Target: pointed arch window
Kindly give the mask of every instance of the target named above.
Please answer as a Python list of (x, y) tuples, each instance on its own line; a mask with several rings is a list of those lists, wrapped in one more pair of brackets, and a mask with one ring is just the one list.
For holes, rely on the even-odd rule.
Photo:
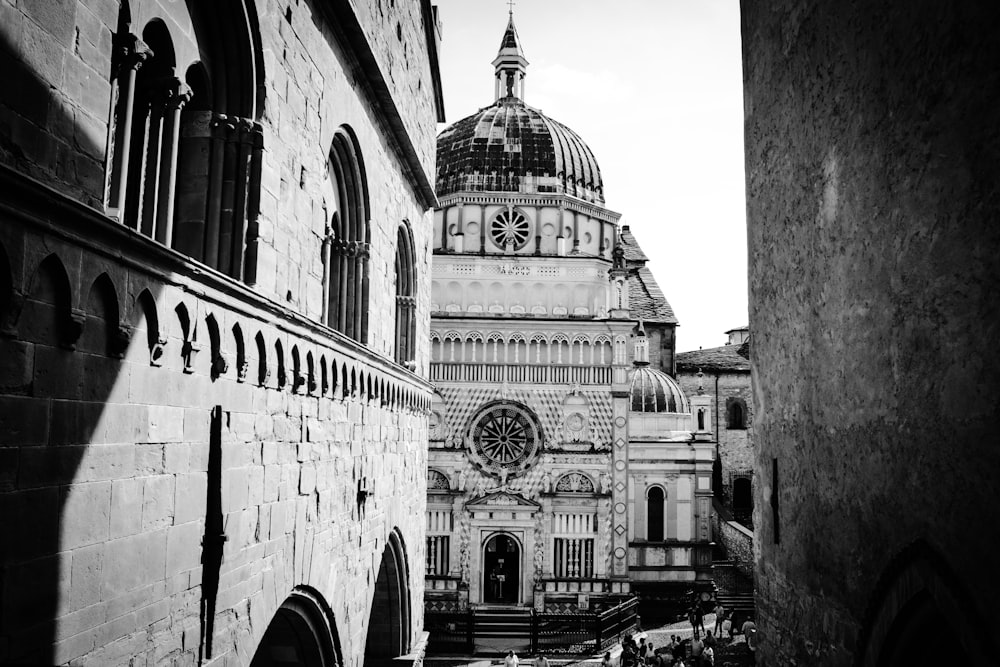
[(323, 246), (324, 288), (324, 302), (323, 322), (332, 328), (362, 343), (367, 342), (369, 286), (369, 246), (370, 240), (368, 191), (364, 166), (359, 145), (353, 132), (348, 126), (342, 126), (335, 134), (328, 158), (324, 202), (330, 220)]
[(416, 292), (416, 272), (412, 231), (408, 222), (404, 221), (398, 228), (395, 267), (396, 297), (395, 349), (396, 362), (411, 370), (415, 370), (416, 334), (415, 328)]

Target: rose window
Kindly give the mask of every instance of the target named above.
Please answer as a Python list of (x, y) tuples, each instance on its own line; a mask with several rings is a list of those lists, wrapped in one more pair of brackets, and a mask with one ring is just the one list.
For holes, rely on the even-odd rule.
[(540, 430), (532, 413), (523, 406), (507, 402), (492, 405), (480, 412), (473, 420), (470, 427), (470, 452), (480, 465), (491, 473), (498, 474), (501, 469), (506, 469), (510, 473), (517, 473), (532, 463), (537, 452), (540, 439)]
[(524, 247), (529, 239), (530, 226), (526, 216), (515, 210), (504, 210), (499, 213), (490, 224), (490, 231), (491, 237), (496, 245), (501, 248), (512, 246), (515, 250)]

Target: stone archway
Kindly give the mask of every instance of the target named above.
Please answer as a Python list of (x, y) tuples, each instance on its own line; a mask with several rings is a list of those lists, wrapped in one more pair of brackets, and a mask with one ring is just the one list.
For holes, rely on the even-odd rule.
[(296, 589), (279, 608), (272, 619), (252, 659), (251, 667), (337, 667), (342, 664), (339, 643), (331, 612), (318, 595), (306, 589)]
[(521, 548), (514, 536), (504, 533), (497, 533), (489, 538), (483, 546), (483, 592), (482, 599), (486, 604), (519, 604), (519, 587), (521, 576)]
[(986, 616), (972, 600), (964, 584), (952, 570), (946, 558), (924, 540), (919, 540), (900, 552), (887, 566), (873, 592), (859, 642), (860, 650), (855, 658), (854, 667), (898, 667), (915, 664), (991, 664), (998, 648), (989, 634), (982, 631), (990, 626)]
[(365, 651), (365, 665), (390, 664), (392, 660), (408, 652), (410, 636), (410, 599), (408, 566), (402, 540), (396, 529), (390, 535), (379, 566), (369, 620)]

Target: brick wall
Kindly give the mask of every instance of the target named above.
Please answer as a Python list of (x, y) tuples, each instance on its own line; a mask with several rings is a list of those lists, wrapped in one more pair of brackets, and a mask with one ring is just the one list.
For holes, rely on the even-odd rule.
[[(906, 597), (885, 594), (911, 583), (946, 615), (917, 645), (921, 659), (936, 649), (953, 659), (962, 649), (971, 663), (995, 661), (996, 651), (985, 628), (996, 627), (1000, 578), (983, 575), (983, 563), (995, 562), (995, 530), (1000, 521), (994, 472), (1000, 469), (1000, 450), (995, 446), (1000, 363), (995, 352), (997, 301), (989, 287), (999, 280), (996, 184), (1000, 159), (995, 113), (1000, 97), (994, 64), (1000, 52), (1000, 19), (994, 3), (832, 3), (744, 0), (742, 21), (746, 122), (746, 149), (757, 484), (756, 512), (758, 604), (762, 661), (769, 665), (876, 664), (879, 638), (902, 613)], [(774, 492), (779, 502), (779, 542), (769, 502)], [(912, 569), (919, 551), (934, 565)], [(776, 458), (777, 486), (770, 471)]]

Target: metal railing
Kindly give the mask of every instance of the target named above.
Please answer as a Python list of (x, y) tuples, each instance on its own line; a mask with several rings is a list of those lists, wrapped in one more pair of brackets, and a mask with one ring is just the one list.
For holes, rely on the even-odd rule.
[(563, 613), (551, 612), (539, 612), (532, 609), (511, 609), (497, 610), (469, 608), (463, 611), (425, 611), (424, 627), (430, 634), (429, 654), (459, 654), (474, 655), (481, 651), (496, 651), (497, 640), (503, 640), (511, 648), (521, 651), (576, 654), (602, 651), (619, 641), (623, 634), (633, 632), (638, 624), (638, 598), (631, 598), (603, 611), (587, 611)]

